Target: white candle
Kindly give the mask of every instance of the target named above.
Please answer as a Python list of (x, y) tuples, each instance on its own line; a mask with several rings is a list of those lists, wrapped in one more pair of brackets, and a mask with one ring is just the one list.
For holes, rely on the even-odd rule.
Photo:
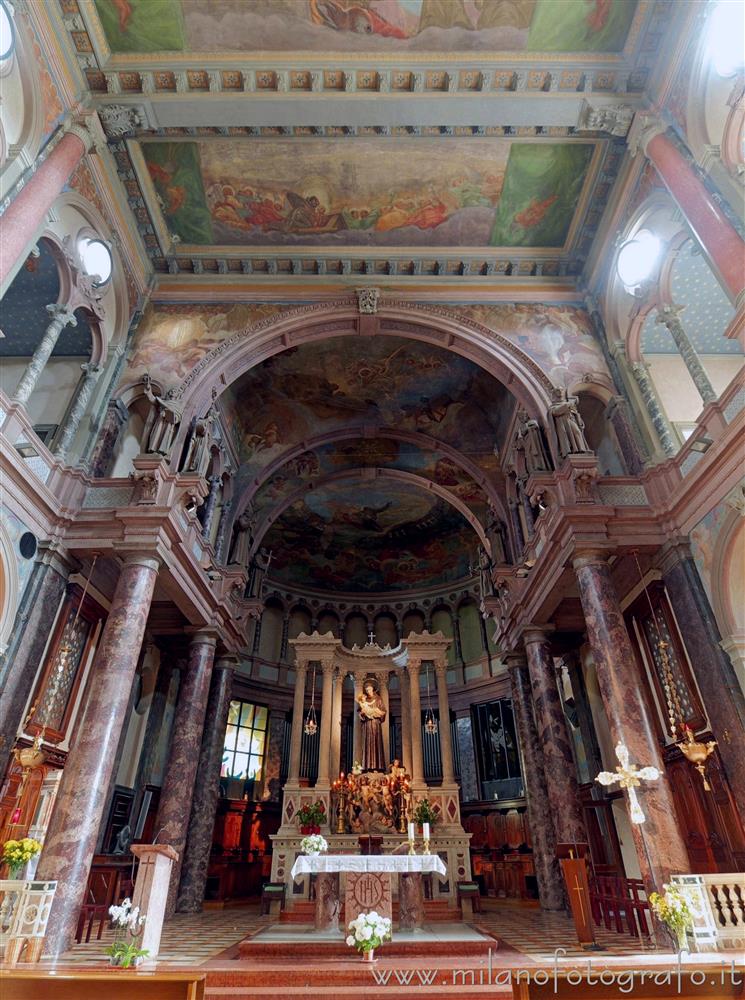
[(423, 825), (423, 840), (430, 840), (430, 824), (425, 822)]
[(415, 840), (415, 822), (408, 822), (408, 838), (411, 842)]

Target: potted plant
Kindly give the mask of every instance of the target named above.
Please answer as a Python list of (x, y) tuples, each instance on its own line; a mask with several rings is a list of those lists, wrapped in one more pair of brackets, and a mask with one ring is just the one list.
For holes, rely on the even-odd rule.
[(298, 820), (301, 834), (306, 835), (319, 834), (321, 829), (321, 825), (327, 822), (324, 803), (319, 800), (316, 802), (302, 806), (298, 813)]
[(384, 941), (391, 939), (391, 919), (380, 915), (375, 910), (367, 913), (361, 913), (353, 920), (348, 925), (349, 934), (346, 939), (346, 944), (351, 947), (355, 947), (362, 955), (364, 961), (374, 962), (374, 950), (382, 945)]
[(693, 926), (693, 914), (684, 895), (677, 887), (667, 884), (663, 884), (663, 894), (652, 892), (649, 897), (649, 903), (656, 917), (665, 924), (676, 941), (678, 952), (681, 953), (687, 949), (687, 928)]
[(19, 840), (8, 840), (3, 846), (2, 861), (8, 866), (10, 879), (18, 879), (22, 877), (22, 872), (27, 863), (39, 854), (42, 847), (41, 843), (33, 838), (26, 837)]
[(328, 849), (328, 843), (324, 837), (319, 834), (313, 834), (304, 837), (301, 842), (300, 848), (303, 853), (309, 856), (316, 856), (321, 853), (326, 853)]
[(130, 899), (126, 898), (120, 905), (114, 905), (109, 908), (109, 914), (115, 930), (115, 937), (113, 943), (105, 950), (109, 957), (110, 965), (122, 968), (128, 968), (132, 966), (138, 967), (148, 954), (148, 950), (139, 947), (147, 915), (140, 913), (139, 907), (133, 907)]
[(427, 823), (433, 826), (437, 823), (439, 817), (432, 805), (426, 797), (418, 801), (413, 813), (413, 819), (420, 827)]

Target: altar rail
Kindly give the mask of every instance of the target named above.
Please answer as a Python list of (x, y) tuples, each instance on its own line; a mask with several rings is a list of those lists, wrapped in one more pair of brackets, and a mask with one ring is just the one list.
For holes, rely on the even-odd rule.
[(693, 940), (696, 950), (725, 949), (745, 949), (745, 872), (734, 873), (712, 873), (700, 875), (678, 875), (672, 877), (672, 883), (681, 888), (689, 899), (694, 915)]
[(35, 962), (39, 960), (51, 908), (57, 886), (57, 881), (10, 879), (0, 881), (0, 945), (6, 963), (13, 965), (19, 960), (26, 944), (25, 962)]

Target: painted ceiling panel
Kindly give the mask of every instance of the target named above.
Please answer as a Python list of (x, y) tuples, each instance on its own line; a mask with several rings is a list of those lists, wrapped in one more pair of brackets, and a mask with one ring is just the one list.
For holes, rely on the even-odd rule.
[(285, 585), (364, 593), (405, 590), (455, 581), (467, 576), (479, 542), (474, 531), (454, 508), (439, 498), (405, 482), (358, 480), (340, 481), (311, 491), (285, 511), (264, 538), (263, 543), (272, 553), (272, 579)]
[(348, 140), (256, 141), (241, 139), (141, 143), (144, 159), (166, 227), (184, 246), (315, 247), (504, 247), (564, 248), (587, 178), (596, 143), (591, 141), (555, 142), (483, 138), (463, 139), (455, 146), (444, 139), (359, 139), (351, 145)]
[(637, 7), (635, 0), (219, 0), (108, 0), (94, 0), (110, 48), (116, 53), (144, 53), (170, 51), (259, 53), (264, 52), (418, 53), (485, 52), (519, 50), (554, 52), (617, 52), (623, 50)]

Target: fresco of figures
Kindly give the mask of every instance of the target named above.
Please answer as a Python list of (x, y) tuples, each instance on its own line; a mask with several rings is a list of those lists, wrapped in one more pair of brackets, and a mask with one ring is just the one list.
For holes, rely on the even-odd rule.
[(94, 0), (109, 46), (116, 52), (200, 51), (209, 52), (229, 50), (248, 52), (294, 51), (363, 53), (368, 52), (404, 52), (499, 51), (522, 50), (563, 52), (618, 52), (623, 48), (636, 11), (636, 0), (219, 0)]
[(388, 336), (368, 339), (362, 352), (359, 337), (338, 337), (286, 350), (244, 374), (226, 393), (228, 425), (238, 447), (246, 477), (253, 477), (293, 445), (310, 437), (368, 425), (422, 433), (468, 453), (484, 472), (496, 468), (493, 445), (503, 438), (512, 411), (513, 399), (500, 383), (474, 363), (435, 346), (412, 340)]
[(274, 579), (288, 585), (361, 593), (411, 589), (425, 579), (439, 585), (468, 577), (478, 542), (477, 535), (459, 513), (445, 501), (412, 485), (394, 480), (358, 480), (338, 481), (310, 491), (278, 517), (261, 543), (273, 553), (272, 570)]
[[(213, 349), (226, 339), (251, 330), (253, 325), (283, 313), (283, 306), (278, 304), (196, 305), (156, 304), (148, 306), (136, 333), (131, 368), (137, 372), (147, 372), (167, 385), (177, 383)], [(601, 350), (593, 336), (589, 319), (585, 311), (576, 307), (520, 304), (462, 306), (452, 311), (453, 318), (463, 317), (486, 327), (517, 346), (538, 364), (554, 382), (568, 386), (588, 372), (606, 374), (607, 369)], [(375, 349), (372, 344), (366, 351)]]
[(385, 141), (309, 139), (298, 141), (236, 139), (172, 142), (148, 141), (141, 144), (146, 166), (168, 229), (185, 245), (298, 246), (445, 246), (564, 247), (597, 143), (590, 141), (518, 141), (496, 138), (458, 139), (458, 157), (449, 157), (447, 138), (391, 138)]
[(411, 443), (378, 437), (373, 439), (357, 439), (334, 442), (306, 451), (290, 460), (262, 486), (252, 498), (252, 508), (256, 523), (260, 524), (269, 511), (289, 500), (294, 491), (302, 488), (309, 482), (317, 482), (330, 474), (368, 468), (396, 469), (415, 474), (446, 488), (453, 496), (465, 503), (483, 524), (487, 524), (488, 504), (486, 494), (480, 485), (448, 456), (436, 450), (427, 451)]

